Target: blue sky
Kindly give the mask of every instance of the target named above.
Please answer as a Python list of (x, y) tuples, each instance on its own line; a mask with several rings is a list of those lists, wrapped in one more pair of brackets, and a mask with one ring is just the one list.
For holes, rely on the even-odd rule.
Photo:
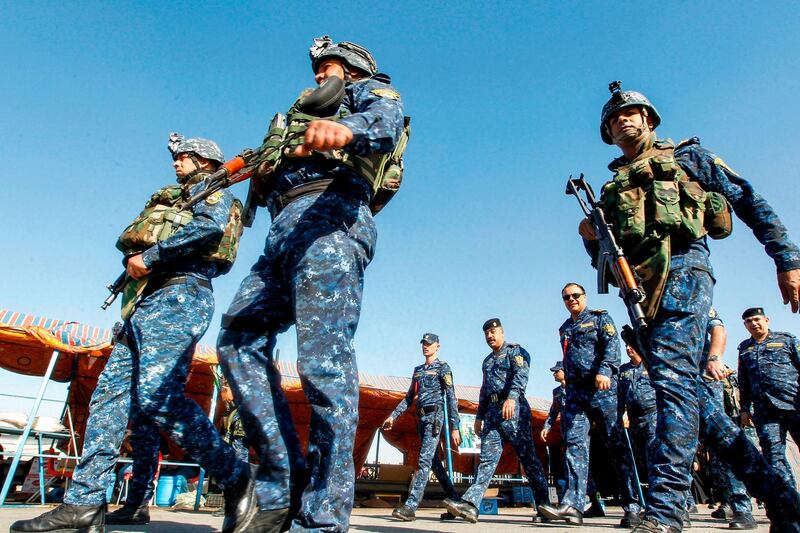
[[(121, 270), (115, 239), (155, 189), (174, 180), (166, 145), (169, 131), (216, 139), (229, 157), (260, 142), (272, 114), (286, 109), (302, 89), (313, 84), (307, 53), (312, 38), (325, 33), (369, 47), (404, 99), (413, 127), (402, 191), (377, 219), (379, 235), (376, 257), (367, 271), (362, 318), (355, 342), (361, 371), (404, 376), (421, 360), (418, 341), (424, 331), (438, 332), (457, 382), (479, 385), (481, 361), (487, 352), (480, 326), (488, 317), (501, 317), (509, 340), (523, 344), (534, 358), (527, 394), (549, 397), (553, 383), (548, 368), (560, 355), (556, 329), (567, 316), (558, 293), (566, 281), (577, 280), (590, 290), (590, 306), (609, 309), (620, 323), (625, 315), (615, 295), (596, 296), (594, 274), (577, 236), (578, 204), (563, 194), (567, 175), (584, 172), (596, 189), (609, 177), (605, 165), (618, 154), (599, 140), (598, 117), (612, 79), (648, 95), (664, 117), (658, 134), (678, 139), (696, 135), (761, 192), (777, 210), (796, 241), (800, 240), (797, 169), (800, 12), (796, 3), (681, 2), (648, 7), (644, 3), (578, 2), (353, 2), (349, 3), (245, 2), (0, 2), (0, 65), (0, 156), (4, 188), (0, 305), (19, 311), (110, 327), (118, 310), (100, 311), (106, 286)], [(735, 345), (747, 336), (738, 317), (746, 306), (765, 305), (775, 329), (799, 333), (798, 320), (782, 307), (771, 262), (745, 225), (737, 221), (732, 238), (712, 243), (717, 309), (731, 328), (726, 360), (735, 362)], [(261, 210), (254, 227), (246, 232), (233, 272), (214, 282), (218, 314), (203, 342), (215, 343), (219, 317), (262, 248), (269, 217)], [(31, 394), (31, 379), (2, 373), (5, 391)], [(280, 357), (294, 361), (296, 350), (293, 329), (279, 339)], [(48, 395), (58, 397), (62, 388), (53, 384)]]

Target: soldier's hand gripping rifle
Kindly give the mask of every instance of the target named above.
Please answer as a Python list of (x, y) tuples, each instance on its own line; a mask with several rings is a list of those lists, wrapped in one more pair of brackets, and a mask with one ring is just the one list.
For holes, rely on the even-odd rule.
[[(285, 115), (279, 113), (274, 116), (261, 146), (255, 150), (247, 148), (239, 155), (223, 164), (205, 180), (206, 188), (188, 199), (180, 206), (179, 211), (188, 209), (220, 190), (250, 178), (258, 168), (262, 176), (275, 170), (286, 147), (299, 136), (304, 135), (304, 131), (288, 134)], [(333, 115), (340, 106), (345, 94), (345, 84), (342, 79), (334, 76), (326, 79), (320, 86), (300, 101), (299, 110), (310, 115), (323, 116)], [(263, 185), (251, 184), (243, 215), (243, 225), (251, 228), (257, 205), (264, 205), (264, 198), (260, 190)], [(106, 310), (124, 290), (130, 279), (124, 271), (115, 281), (107, 286), (110, 294), (100, 307)]]
[[(608, 274), (612, 274), (620, 295), (627, 309), (632, 327), (624, 326), (621, 334), (624, 341), (638, 352), (646, 363), (648, 354), (648, 326), (642, 306), (647, 294), (638, 284), (628, 261), (622, 249), (618, 244), (601, 208), (597, 202), (592, 189), (582, 173), (578, 179), (568, 178), (566, 194), (575, 196), (586, 216), (593, 226), (599, 248), (597, 260), (598, 294), (607, 294), (609, 281)], [(584, 191), (585, 199), (580, 196), (580, 191)]]

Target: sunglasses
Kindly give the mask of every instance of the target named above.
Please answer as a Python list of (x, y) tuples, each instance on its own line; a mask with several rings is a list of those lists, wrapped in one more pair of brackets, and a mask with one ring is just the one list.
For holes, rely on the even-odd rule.
[(563, 293), (562, 298), (565, 302), (571, 299), (579, 300), (582, 295), (584, 295), (584, 293), (573, 293), (569, 294), (564, 294)]

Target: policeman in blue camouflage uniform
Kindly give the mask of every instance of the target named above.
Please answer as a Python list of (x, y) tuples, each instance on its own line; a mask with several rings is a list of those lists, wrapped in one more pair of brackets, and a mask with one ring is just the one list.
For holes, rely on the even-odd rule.
[[(370, 207), (372, 186), (363, 175), (325, 152), (339, 149), (349, 156), (381, 157), (394, 149), (404, 127), (403, 104), (386, 75), (378, 73), (374, 58), (367, 50), (350, 42), (332, 43), (327, 37), (316, 40), (310, 54), (317, 84), (335, 76), (346, 81), (345, 92), (336, 120), (316, 119), (307, 123), (302, 143), (269, 175), (265, 194), (272, 221), (263, 252), (241, 284), (224, 318), (217, 346), (222, 368), (233, 390), (249, 440), (260, 459), (256, 487), (259, 511), (249, 526), (256, 531), (277, 531), (288, 517), (292, 530), (347, 531), (354, 497), (353, 447), (358, 419), (358, 377), (353, 342), (360, 314), (364, 273), (373, 256), (377, 234)], [(272, 354), (277, 335), (295, 324), (298, 343), (297, 367), (311, 411), (308, 457), (303, 457)], [(301, 504), (296, 516), (288, 507)], [(301, 500), (291, 497), (303, 491)]]
[(656, 400), (656, 393), (652, 386), (647, 370), (642, 363), (641, 356), (631, 347), (626, 345), (626, 351), (630, 361), (620, 366), (619, 373), (618, 396), (618, 421), (621, 426), (624, 422), (623, 416), (627, 415), (632, 440), (641, 457), (645, 459), (655, 453), (655, 432), (657, 415)]
[[(713, 307), (709, 313), (709, 317), (706, 329), (706, 339), (700, 361), (700, 368), (702, 372), (700, 386), (706, 388), (706, 393), (698, 395), (701, 413), (710, 409), (719, 410), (726, 415), (724, 403), (724, 382), (730, 374), (722, 359), (726, 344), (727, 334), (724, 324)], [(730, 529), (744, 530), (757, 528), (757, 523), (752, 515), (752, 506), (751, 499), (743, 482), (738, 479), (726, 462), (721, 460), (716, 454), (711, 453), (711, 469), (713, 486), (721, 491), (724, 500), (731, 508), (733, 512), (729, 525)], [(700, 442), (706, 444), (704, 437), (710, 432), (707, 421), (714, 418), (701, 417), (699, 423)], [(707, 405), (713, 398), (713, 407)]]
[(592, 422), (600, 426), (621, 478), (624, 515), (621, 525), (628, 526), (639, 524), (639, 507), (631, 454), (617, 419), (617, 385), (620, 357), (619, 338), (613, 322), (607, 312), (587, 309), (585, 288), (576, 283), (568, 283), (562, 290), (562, 298), (571, 316), (559, 329), (560, 339), (565, 356), (564, 361), (566, 377), (566, 400), (562, 423), (562, 430), (566, 447), (567, 488), (560, 506), (542, 505), (539, 510), (547, 517), (554, 520), (563, 520), (572, 525), (582, 525), (589, 464), (588, 433)]
[[(532, 436), (531, 411), (525, 395), (530, 365), (530, 354), (519, 345), (505, 342), (504, 331), (499, 318), (491, 318), (483, 324), (485, 339), (492, 351), (482, 362), (483, 378), (474, 428), (481, 441), (480, 459), (475, 481), (462, 497), (462, 502), (445, 498), (444, 503), (450, 513), (473, 523), (478, 522), (478, 508), (498, 464), (505, 442), (513, 447), (526, 474), (534, 499), (534, 510), (544, 502), (548, 501), (548, 487), (541, 463), (536, 454)], [(541, 521), (542, 517), (537, 513), (533, 521)]]
[(541, 430), (540, 435), (543, 440), (546, 440), (549, 433), (559, 416), (565, 412), (566, 390), (566, 380), (564, 370), (563, 362), (559, 360), (555, 364), (549, 371), (553, 373), (554, 379), (560, 384), (552, 392), (552, 402), (546, 419)]
[(739, 356), (738, 369), (740, 388), (742, 426), (754, 423), (764, 455), (769, 462), (791, 486), (795, 487), (795, 480), (785, 455), (786, 437), (787, 431), (796, 443), (800, 441), (800, 395), (798, 389), (800, 378), (800, 348), (797, 337), (789, 333), (769, 330), (769, 319), (761, 307), (746, 309), (742, 316), (745, 326), (751, 337), (738, 345)]
[[(557, 418), (565, 412), (566, 392), (566, 380), (564, 370), (563, 361), (559, 360), (549, 369), (553, 374), (554, 380), (559, 382), (559, 386), (553, 389), (552, 394), (553, 399), (546, 419), (540, 432), (540, 436), (545, 442)], [(605, 516), (605, 511), (598, 497), (597, 491), (591, 471), (591, 459), (590, 464), (587, 482), (587, 495), (591, 503), (591, 507), (584, 513), (584, 517), (601, 517)]]
[[(229, 267), (205, 258), (207, 250), (217, 246), (225, 232), (234, 199), (228, 191), (219, 191), (192, 207), (192, 220), (171, 235), (142, 252), (127, 256), (126, 273), (135, 280), (147, 278), (147, 285), (132, 314), (123, 324), (120, 336), (100, 377), (92, 398), (82, 457), (73, 475), (73, 483), (65, 496), (63, 505), (35, 519), (14, 522), (11, 532), (74, 531), (102, 532), (104, 528), (106, 488), (113, 482), (114, 469), (130, 413), (134, 431), (157, 443), (156, 428), (163, 430), (226, 488), (226, 505), (247, 507), (249, 477), (246, 467), (222, 439), (207, 416), (194, 401), (183, 394), (196, 344), (208, 328), (214, 309), (211, 279), (225, 273)], [(170, 144), (177, 179), (187, 194), (195, 194), (205, 187), (204, 179), (223, 162), (223, 155), (212, 140), (172, 136)], [(242, 524), (228, 521), (222, 529), (232, 532)], [(152, 455), (152, 450), (145, 446), (141, 453)]]
[(447, 471), (442, 462), (438, 449), (442, 428), (444, 424), (444, 404), (446, 400), (450, 435), (454, 447), (458, 447), (461, 442), (459, 428), (460, 424), (457, 401), (454, 389), (452, 371), (447, 363), (437, 358), (440, 347), (439, 336), (433, 333), (425, 333), (421, 339), (422, 349), (425, 363), (414, 368), (410, 386), (405, 398), (397, 406), (383, 424), (383, 429), (391, 429), (395, 420), (416, 400), (416, 410), (418, 417), (417, 427), (421, 442), (417, 472), (405, 503), (393, 511), (392, 516), (404, 521), (415, 521), (415, 512), (418, 507), (428, 481), (430, 471), (432, 468), (448, 498), (455, 500), (459, 498)]
[[(604, 212), (648, 295), (644, 305), (649, 324), (648, 365), (657, 400), (656, 452), (649, 462), (649, 487), (644, 521), (634, 531), (680, 531), (684, 495), (689, 488), (691, 459), (696, 448), (698, 416), (710, 417), (705, 440), (747, 485), (751, 493), (767, 503), (773, 531), (800, 531), (797, 495), (767, 464), (743, 432), (710, 402), (705, 402), (706, 410), (700, 414), (699, 360), (712, 299), (714, 281), (706, 235), (721, 238), (730, 233), (730, 207), (753, 231), (777, 266), (779, 290), (796, 313), (800, 305), (800, 250), (789, 239), (785, 228), (771, 206), (717, 156), (701, 146), (696, 138), (674, 145), (670, 141), (657, 139), (654, 130), (662, 121), (654, 106), (640, 92), (622, 91), (618, 81), (609, 85), (613, 94), (602, 110), (600, 130), (604, 142), (618, 146), (624, 154), (609, 165), (615, 178), (604, 186), (601, 201)], [(579, 226), (588, 251), (596, 262), (596, 236), (588, 219)]]

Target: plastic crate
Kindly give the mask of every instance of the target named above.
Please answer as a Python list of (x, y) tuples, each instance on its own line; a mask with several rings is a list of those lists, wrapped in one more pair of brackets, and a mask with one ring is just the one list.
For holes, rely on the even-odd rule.
[(479, 511), (479, 515), (498, 515), (498, 504), (499, 498), (485, 498), (481, 500)]
[(532, 492), (529, 486), (512, 486), (512, 500), (514, 505), (533, 504), (533, 499)]

